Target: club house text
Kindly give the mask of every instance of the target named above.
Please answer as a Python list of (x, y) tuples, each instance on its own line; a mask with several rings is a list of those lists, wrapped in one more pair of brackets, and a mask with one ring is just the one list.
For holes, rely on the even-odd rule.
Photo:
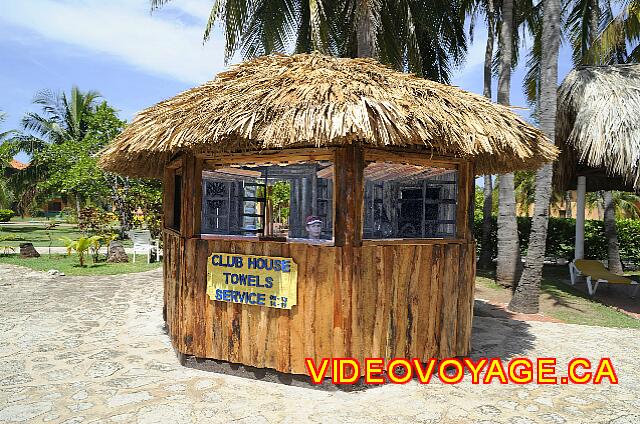
[[(223, 272), (225, 279), (225, 284), (236, 286), (241, 286), (263, 288), (269, 289), (273, 287), (273, 278), (269, 276), (264, 277), (264, 281), (261, 281), (261, 276), (252, 274), (245, 273), (233, 272), (233, 268), (240, 269), (245, 268), (249, 270), (259, 270), (289, 273), (291, 269), (291, 265), (289, 259), (277, 259), (261, 257), (252, 257), (246, 258), (246, 264), (242, 256), (222, 255), (212, 255), (210, 264), (214, 267), (228, 268), (230, 272)], [(255, 305), (265, 305), (266, 297), (265, 293), (259, 293), (236, 290), (229, 289), (229, 290), (216, 289), (215, 294), (215, 300), (219, 300), (240, 303), (245, 303)]]

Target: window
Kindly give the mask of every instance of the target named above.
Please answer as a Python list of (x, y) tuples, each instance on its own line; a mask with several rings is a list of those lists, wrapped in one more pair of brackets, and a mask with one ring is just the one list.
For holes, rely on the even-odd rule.
[(365, 186), (364, 197), (364, 239), (415, 238), (455, 238), (456, 231), (457, 170), (386, 162), (373, 162), (366, 166), (364, 173)]
[(309, 161), (293, 164), (277, 164), (246, 166), (236, 165), (203, 171), (201, 234), (230, 235), (288, 240), (296, 239), (321, 242), (333, 239), (333, 209), (332, 205), (333, 167), (330, 161)]

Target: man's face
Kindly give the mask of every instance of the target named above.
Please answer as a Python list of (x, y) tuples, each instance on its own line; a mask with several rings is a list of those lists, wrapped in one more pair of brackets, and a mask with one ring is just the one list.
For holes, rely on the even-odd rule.
[(306, 226), (306, 229), (310, 238), (312, 239), (316, 239), (320, 238), (322, 227), (321, 223), (314, 223)]

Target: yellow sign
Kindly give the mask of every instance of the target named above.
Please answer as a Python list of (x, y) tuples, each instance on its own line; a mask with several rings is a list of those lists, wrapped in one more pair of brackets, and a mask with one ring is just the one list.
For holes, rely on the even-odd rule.
[(207, 293), (211, 300), (221, 301), (271, 307), (283, 309), (288, 309), (297, 304), (297, 264), (290, 258), (258, 256), (223, 253), (212, 253), (208, 259), (207, 272)]

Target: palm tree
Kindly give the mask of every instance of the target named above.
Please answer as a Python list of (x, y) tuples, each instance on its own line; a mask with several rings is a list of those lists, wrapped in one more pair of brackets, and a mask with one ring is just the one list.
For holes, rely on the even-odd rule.
[[(41, 107), (41, 112), (31, 112), (26, 114), (21, 121), (22, 131), (15, 139), (17, 148), (33, 157), (30, 166), (21, 172), (16, 174), (13, 182), (19, 195), (19, 207), (23, 212), (39, 196), (47, 195), (39, 190), (38, 183), (47, 180), (48, 170), (46, 153), (48, 145), (69, 142), (80, 142), (86, 134), (88, 127), (88, 121), (96, 106), (96, 101), (101, 95), (95, 91), (81, 92), (78, 87), (73, 86), (68, 97), (66, 93), (58, 94), (48, 90), (44, 90), (36, 94), (33, 103)], [(80, 208), (80, 200), (76, 195), (76, 207)]]
[[(514, 173), (498, 175), (499, 187), (499, 208), (497, 224), (498, 228), (498, 253), (496, 275), (497, 282), (505, 286), (511, 286), (515, 283), (520, 264), (519, 247), (516, 214), (516, 206), (514, 190)], [(497, 99), (499, 104), (510, 105), (510, 89), (513, 48), (514, 16), (514, 0), (503, 0), (502, 4), (499, 41), (500, 55)]]
[[(519, 281), (509, 304), (509, 309), (520, 313), (537, 313), (539, 309), (539, 294), (546, 243), (553, 168), (552, 164), (545, 164), (536, 173), (535, 205), (526, 263), (524, 267), (524, 271)], [(553, 141), (555, 137), (555, 129), (557, 98), (558, 59), (561, 35), (560, 22), (561, 9), (560, 0), (543, 0), (543, 10), (541, 42), (543, 46), (541, 58), (541, 70), (539, 108), (540, 125), (545, 134)]]
[[(492, 96), (492, 79), (493, 75), (492, 68), (494, 53), (496, 25), (497, 20), (494, 0), (465, 0), (463, 3), (463, 9), (467, 15), (471, 16), (470, 25), (470, 39), (473, 43), (473, 36), (474, 22), (477, 15), (484, 14), (487, 31), (487, 38), (485, 48), (485, 54), (483, 72), (483, 95), (491, 100)], [(492, 221), (493, 197), (493, 183), (491, 175), (485, 175), (483, 187), (483, 217), (481, 233), (481, 250), (478, 265), (480, 268), (487, 269), (491, 267), (492, 263), (491, 233)]]
[[(6, 169), (8, 168), (14, 153), (11, 144), (8, 140), (10, 135), (15, 131), (11, 131), (0, 132), (0, 208), (8, 208), (13, 198), (13, 194), (11, 189), (5, 176)], [(0, 111), (0, 125), (6, 120), (6, 113)]]
[(613, 16), (609, 2), (608, 0), (603, 11), (606, 24), (603, 29), (589, 46), (587, 51), (583, 58), (583, 64), (602, 64), (625, 63), (636, 63), (640, 62), (640, 0), (624, 0), (622, 10), (618, 16)]
[[(264, 0), (260, 2), (245, 0), (215, 0), (204, 33), (204, 41), (208, 39), (214, 26), (218, 24), (223, 27), (225, 38), (225, 61), (227, 62), (238, 52), (246, 59), (275, 52), (286, 53), (291, 51), (298, 53), (316, 51), (335, 56), (350, 57), (373, 57), (398, 69), (405, 70), (442, 82), (449, 82), (452, 65), (457, 65), (463, 60), (466, 49), (466, 41), (460, 1), (449, 2), (442, 0), (431, 2), (427, 8), (423, 2), (415, 0), (352, 0), (337, 2), (324, 0), (304, 1)], [(171, 0), (151, 0), (152, 11), (166, 4)]]

